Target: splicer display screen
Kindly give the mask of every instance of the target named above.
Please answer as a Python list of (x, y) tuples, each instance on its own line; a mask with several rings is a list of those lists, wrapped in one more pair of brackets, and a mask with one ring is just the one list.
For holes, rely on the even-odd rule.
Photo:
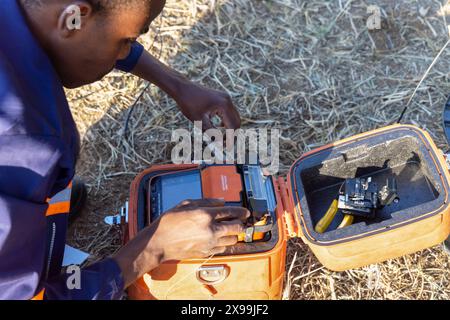
[(201, 199), (202, 197), (201, 179), (199, 171), (190, 171), (188, 172), (184, 172), (171, 175), (162, 176), (161, 179), (161, 208), (161, 212), (164, 212), (174, 207), (184, 200), (189, 199)]

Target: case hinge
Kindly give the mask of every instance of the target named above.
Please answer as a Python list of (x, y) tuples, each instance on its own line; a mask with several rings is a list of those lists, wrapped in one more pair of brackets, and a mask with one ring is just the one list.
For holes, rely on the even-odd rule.
[(290, 201), (289, 195), (285, 179), (282, 177), (278, 177), (278, 185), (279, 193), (281, 198), (283, 209), (283, 219), (285, 223), (286, 227), (287, 235), (290, 239), (298, 236), (297, 227), (293, 212), (291, 212)]
[(107, 216), (104, 218), (104, 222), (109, 225), (123, 225), (127, 223), (128, 223), (128, 206), (129, 202), (127, 200), (124, 205), (124, 206), (121, 207), (119, 214), (111, 216)]
[(450, 151), (444, 152), (441, 150), (443, 154), (445, 161), (447, 165), (447, 169), (450, 170)]

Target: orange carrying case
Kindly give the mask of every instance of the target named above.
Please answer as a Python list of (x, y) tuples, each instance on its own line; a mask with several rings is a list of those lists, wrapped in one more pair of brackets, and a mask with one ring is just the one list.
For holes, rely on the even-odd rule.
[[(449, 205), (448, 200), (450, 178), (445, 157), (425, 131), (410, 125), (394, 125), (351, 137), (306, 153), (293, 164), (287, 177), (272, 177), (277, 205), (276, 218), (269, 241), (257, 244), (238, 244), (243, 250), (230, 249), (223, 255), (207, 259), (194, 259), (164, 263), (141, 278), (128, 289), (129, 299), (281, 299), (285, 269), (287, 240), (292, 237), (300, 237), (310, 248), (324, 266), (335, 271), (351, 269), (397, 257), (439, 244), (446, 239), (450, 231)], [(315, 224), (322, 218), (338, 192), (343, 179), (369, 176), (381, 182), (392, 173), (396, 176), (400, 201), (382, 209), (374, 221), (358, 221), (343, 229), (336, 229), (343, 217), (339, 212), (327, 232), (319, 234), (314, 229)], [(145, 192), (144, 187), (153, 176), (158, 174), (197, 169), (198, 165), (162, 165), (149, 168), (136, 177), (132, 184), (129, 202), (128, 221), (124, 242), (134, 237), (145, 224)]]

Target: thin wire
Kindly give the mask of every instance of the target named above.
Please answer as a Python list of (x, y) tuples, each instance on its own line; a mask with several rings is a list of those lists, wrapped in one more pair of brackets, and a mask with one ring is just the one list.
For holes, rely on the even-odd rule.
[[(179, 284), (185, 281), (188, 277), (192, 275), (192, 273), (187, 273), (184, 277), (177, 281), (171, 286), (169, 288), (166, 292), (166, 298), (173, 289)], [(201, 263), (199, 263), (199, 267), (209, 262), (215, 255), (214, 254)], [(196, 268), (194, 272), (194, 275), (198, 270), (198, 268)]]
[[(128, 112), (124, 123), (123, 138), (126, 141), (128, 141), (128, 129), (130, 120), (134, 110), (137, 104), (148, 89), (151, 85), (151, 84), (149, 81), (130, 107), (128, 108)], [(158, 27), (157, 32), (152, 43), (150, 47), (151, 49), (156, 41), (156, 39), (159, 37), (160, 41), (160, 49), (157, 57), (158, 61), (161, 58), (163, 49), (163, 44), (164, 44), (161, 37), (158, 36), (160, 36), (161, 27), (163, 22), (164, 14), (164, 10), (161, 14), (160, 19), (160, 26)]]
[(128, 111), (126, 119), (124, 124), (123, 137), (127, 142), (128, 140), (128, 132), (129, 122), (133, 113), (135, 107), (140, 100), (151, 84), (149, 81), (147, 84), (136, 99), (135, 100), (133, 104), (128, 108)]
[(409, 99), (398, 120), (397, 123), (400, 123), (404, 116), (407, 110), (418, 90), (429, 73), (449, 44), (450, 42), (450, 38), (446, 43), (432, 62), (419, 83), (415, 89), (413, 93)]

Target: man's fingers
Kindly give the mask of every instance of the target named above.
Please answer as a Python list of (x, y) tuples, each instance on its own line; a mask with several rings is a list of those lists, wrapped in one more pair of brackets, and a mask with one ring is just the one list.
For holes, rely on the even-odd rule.
[(199, 206), (204, 207), (222, 207), (226, 204), (225, 203), (224, 199), (220, 199), (206, 198), (207, 199), (202, 199), (198, 201)]
[(215, 224), (214, 228), (216, 236), (216, 237), (220, 239), (220, 238), (230, 236), (236, 236), (244, 232), (244, 226), (241, 220), (233, 220), (231, 221), (226, 221), (220, 222)]
[(225, 252), (226, 251), (226, 247), (217, 247), (213, 249), (209, 252), (210, 257), (212, 255), (214, 255), (221, 254)]
[(215, 207), (210, 209), (209, 212), (212, 213), (217, 221), (239, 219), (243, 221), (247, 220), (250, 216), (250, 213), (248, 209), (242, 207), (238, 207), (231, 206), (227, 207)]
[(241, 119), (239, 113), (230, 100), (228, 104), (228, 108), (222, 112), (220, 113), (222, 120), (223, 123), (226, 129), (236, 129), (240, 128), (241, 124)]
[(215, 128), (214, 127), (214, 125), (213, 125), (209, 114), (204, 114), (202, 118), (202, 130), (203, 132), (209, 129)]
[(219, 240), (217, 242), (217, 247), (231, 246), (237, 244), (238, 242), (238, 237), (235, 235), (231, 235), (233, 236), (226, 236), (219, 238)]
[(206, 207), (204, 208), (213, 207), (222, 207), (225, 205), (225, 201), (221, 199), (190, 199), (182, 201), (180, 204), (178, 204), (176, 208), (178, 209), (182, 208), (195, 207), (199, 208), (200, 207)]

